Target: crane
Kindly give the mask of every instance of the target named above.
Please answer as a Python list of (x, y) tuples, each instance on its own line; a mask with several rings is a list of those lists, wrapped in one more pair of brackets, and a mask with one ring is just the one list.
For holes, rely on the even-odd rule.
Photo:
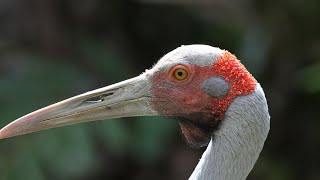
[(270, 119), (267, 102), (263, 90), (260, 85), (233, 54), (225, 50), (207, 45), (196, 44), (181, 46), (163, 56), (153, 67), (136, 77), (79, 95), (48, 106), (26, 115), (12, 122), (0, 130), (0, 139), (6, 138), (52, 128), (91, 121), (124, 117), (143, 116), (164, 116), (177, 117), (181, 129), (187, 143), (193, 147), (207, 147), (194, 171), (190, 176), (189, 180), (242, 180), (246, 178), (252, 169), (262, 149), (270, 128)]

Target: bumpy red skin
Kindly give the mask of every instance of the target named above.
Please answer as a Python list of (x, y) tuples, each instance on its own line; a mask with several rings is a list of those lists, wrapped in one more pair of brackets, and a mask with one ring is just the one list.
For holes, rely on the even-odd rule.
[[(233, 100), (236, 96), (251, 94), (254, 90), (257, 83), (253, 76), (249, 73), (236, 57), (227, 51), (226, 50), (212, 66), (201, 67), (194, 65), (185, 66), (189, 69), (189, 78), (185, 81), (181, 82), (175, 81), (172, 79), (170, 71), (161, 74), (153, 79), (152, 87), (152, 91), (155, 98), (151, 102), (153, 108), (161, 114), (167, 116), (176, 116), (181, 117), (186, 120), (180, 121), (180, 126), (187, 141), (194, 146), (202, 146), (207, 144), (210, 140), (211, 134), (218, 122), (223, 120), (225, 113)], [(226, 96), (217, 98), (207, 95), (201, 88), (201, 84), (211, 77), (223, 77), (230, 85), (230, 89)]]

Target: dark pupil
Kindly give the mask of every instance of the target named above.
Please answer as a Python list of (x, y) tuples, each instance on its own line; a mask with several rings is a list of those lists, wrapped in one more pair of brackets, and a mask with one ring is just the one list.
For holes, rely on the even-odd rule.
[(179, 71), (178, 74), (178, 76), (183, 76), (183, 72), (181, 71)]

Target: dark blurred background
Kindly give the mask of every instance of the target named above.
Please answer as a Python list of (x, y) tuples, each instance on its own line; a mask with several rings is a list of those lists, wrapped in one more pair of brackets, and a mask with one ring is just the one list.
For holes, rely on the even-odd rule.
[[(263, 86), (268, 100), (271, 117), (271, 130), (260, 158), (247, 179), (252, 180), (320, 180), (320, 57), (320, 1), (316, 0), (197, 0), (134, 0), (130, 1), (110, 0), (0, 0), (0, 127), (29, 112), (69, 97), (135, 76), (151, 66), (164, 54), (183, 44), (207, 44), (229, 50), (236, 55)], [(0, 180), (20, 180), (24, 179), (41, 180), (77, 180), (124, 179), (183, 180), (188, 178), (196, 165), (203, 151), (189, 148), (184, 142), (176, 121), (170, 119), (145, 117), (93, 122), (50, 130), (0, 141)]]

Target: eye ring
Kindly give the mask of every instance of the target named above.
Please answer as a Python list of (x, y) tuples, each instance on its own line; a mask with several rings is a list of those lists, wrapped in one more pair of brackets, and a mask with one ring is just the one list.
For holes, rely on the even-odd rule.
[(170, 77), (170, 79), (174, 81), (183, 82), (189, 79), (190, 75), (189, 70), (188, 68), (182, 65), (177, 65), (175, 66), (171, 69), (169, 73)]

